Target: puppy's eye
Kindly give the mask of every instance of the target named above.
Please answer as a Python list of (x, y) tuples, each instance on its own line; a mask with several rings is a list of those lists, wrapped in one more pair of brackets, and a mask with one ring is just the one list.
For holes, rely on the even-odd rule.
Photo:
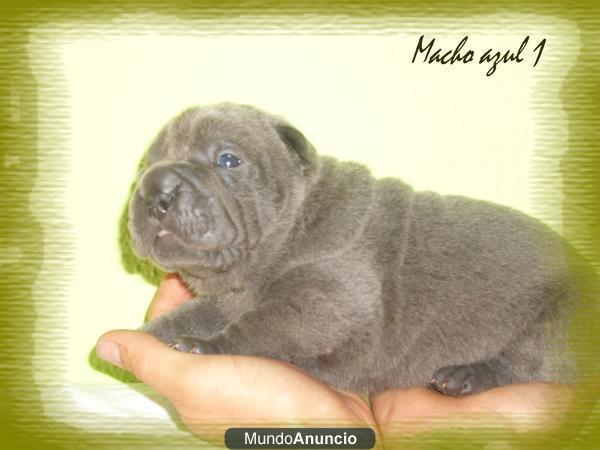
[(233, 168), (241, 164), (241, 160), (234, 155), (229, 153), (225, 153), (225, 154), (220, 155), (217, 161), (217, 165), (224, 168)]

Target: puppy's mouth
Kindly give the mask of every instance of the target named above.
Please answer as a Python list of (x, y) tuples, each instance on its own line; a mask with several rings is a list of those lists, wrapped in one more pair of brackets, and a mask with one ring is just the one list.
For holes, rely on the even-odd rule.
[(149, 256), (159, 267), (169, 271), (177, 271), (184, 270), (189, 273), (211, 271), (226, 271), (243, 255), (244, 249), (240, 242), (236, 242), (237, 234), (234, 230), (233, 224), (229, 223), (224, 216), (214, 217), (215, 213), (211, 211), (204, 220), (205, 225), (201, 226), (195, 221), (188, 221), (185, 213), (166, 215), (162, 221), (146, 216), (148, 226), (144, 233), (147, 237)]
[(164, 229), (160, 229), (158, 233), (157, 234), (157, 238), (160, 238), (168, 235), (172, 235), (172, 233), (171, 232)]
[(201, 177), (192, 177), (182, 168), (163, 165), (144, 175), (139, 182), (130, 207), (130, 227), (136, 252), (141, 257), (150, 259), (163, 270), (190, 272), (195, 271), (226, 270), (243, 255), (245, 237), (243, 216), (235, 201), (231, 200), (219, 186), (207, 177), (202, 182), (198, 181)]
[(160, 266), (167, 270), (184, 270), (192, 275), (196, 272), (215, 271), (227, 271), (234, 263), (240, 259), (243, 253), (243, 248), (231, 246), (222, 248), (203, 248), (186, 241), (175, 233), (165, 229), (160, 229), (156, 234), (151, 247), (151, 258)]
[(186, 240), (176, 233), (168, 230), (164, 228), (160, 228), (152, 240), (152, 248), (162, 245), (167, 245), (171, 246), (176, 245), (180, 245), (188, 247), (193, 247), (193, 245), (185, 241)]

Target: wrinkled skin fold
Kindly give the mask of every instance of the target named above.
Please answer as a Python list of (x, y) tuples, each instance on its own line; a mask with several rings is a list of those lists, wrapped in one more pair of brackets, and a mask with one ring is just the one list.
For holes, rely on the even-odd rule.
[(447, 395), (467, 395), (504, 384), (533, 381), (570, 381), (573, 371), (564, 353), (564, 335), (569, 313), (579, 294), (568, 266), (565, 245), (547, 226), (511, 208), (467, 198), (416, 191), (398, 179), (375, 179), (363, 165), (318, 156), (309, 141), (285, 120), (248, 106), (221, 104), (187, 110), (165, 125), (146, 155), (130, 205), (130, 231), (135, 252), (164, 270), (179, 273), (198, 298), (142, 328), (180, 351), (268, 356), (295, 364), (333, 387), (358, 392), (373, 392), (413, 386), (431, 386)]

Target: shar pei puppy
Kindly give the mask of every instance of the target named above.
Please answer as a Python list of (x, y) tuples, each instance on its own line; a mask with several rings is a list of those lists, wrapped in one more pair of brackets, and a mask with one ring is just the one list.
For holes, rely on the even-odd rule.
[(395, 178), (375, 179), (364, 165), (319, 156), (304, 135), (285, 120), (249, 106), (222, 104), (185, 110), (162, 129), (143, 160), (129, 210), (129, 227), (135, 253), (165, 271), (177, 272), (198, 297), (142, 328), (178, 350), (191, 353), (257, 355), (276, 358), (296, 365), (335, 388), (365, 393), (412, 386), (431, 386), (448, 395), (460, 396), (515, 382), (560, 381), (563, 363), (557, 350), (568, 306), (577, 295), (562, 240), (542, 223), (507, 207), (463, 197), (416, 191), (407, 184)]

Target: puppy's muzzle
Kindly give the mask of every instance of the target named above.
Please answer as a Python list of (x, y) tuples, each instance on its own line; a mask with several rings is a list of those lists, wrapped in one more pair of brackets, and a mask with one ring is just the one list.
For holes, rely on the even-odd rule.
[(158, 238), (168, 234), (174, 234), (182, 238), (197, 241), (203, 239), (208, 231), (214, 227), (215, 214), (214, 205), (210, 207), (212, 194), (208, 191), (210, 175), (207, 170), (199, 165), (195, 165), (185, 162), (166, 161), (157, 163), (148, 168), (138, 182), (137, 188), (140, 197), (147, 210), (145, 217), (151, 218), (150, 222), (159, 225)]
[(141, 197), (151, 212), (157, 219), (161, 219), (171, 207), (175, 198), (185, 181), (184, 177), (181, 172), (184, 168), (172, 163), (159, 163), (154, 165), (144, 173), (138, 183), (138, 190)]

